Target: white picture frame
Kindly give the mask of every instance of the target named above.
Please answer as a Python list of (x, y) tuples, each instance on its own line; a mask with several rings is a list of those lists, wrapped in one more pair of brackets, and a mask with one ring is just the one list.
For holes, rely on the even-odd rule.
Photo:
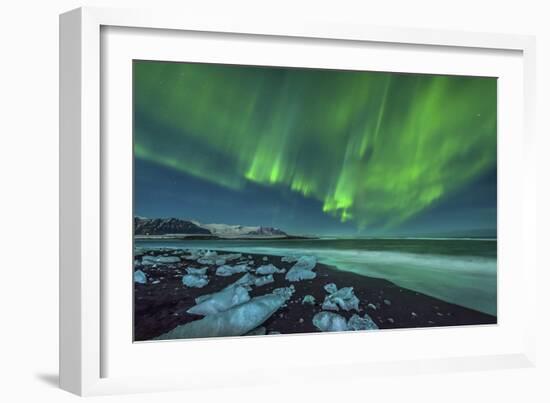
[[(526, 158), (533, 146), (532, 125), (535, 81), (534, 38), (527, 36), (349, 25), (315, 20), (279, 21), (234, 18), (222, 20), (157, 11), (80, 8), (60, 16), (60, 384), (63, 389), (81, 395), (91, 395), (292, 381), (296, 379), (324, 379), (332, 368), (343, 374), (353, 372), (355, 377), (377, 373), (398, 374), (533, 366), (535, 361), (534, 320), (527, 315), (514, 323), (515, 309), (534, 313), (536, 265), (526, 234), (535, 232), (533, 162)], [(491, 327), (461, 328), (345, 334), (304, 335), (156, 343), (133, 343), (126, 335), (131, 316), (124, 277), (109, 270), (114, 260), (131, 266), (131, 248), (123, 247), (126, 253), (113, 252), (111, 245), (126, 244), (132, 238), (123, 234), (131, 215), (127, 201), (131, 194), (131, 184), (125, 184), (131, 171), (131, 153), (127, 135), (113, 136), (114, 128), (127, 134), (127, 120), (111, 117), (127, 115), (130, 96), (127, 79), (115, 80), (105, 78), (124, 78), (127, 61), (138, 54), (155, 59), (182, 58), (169, 50), (186, 33), (193, 33), (188, 49), (194, 49), (194, 59), (209, 61), (226, 61), (235, 56), (240, 63), (285, 64), (282, 54), (246, 50), (251, 44), (266, 41), (283, 48), (298, 44), (302, 50), (316, 42), (332, 53), (351, 46), (358, 55), (365, 46), (394, 49), (385, 60), (389, 64), (370, 67), (382, 69), (394, 63), (396, 71), (491, 75), (495, 71), (503, 83), (499, 97), (499, 325)], [(205, 57), (192, 42), (215, 34), (214, 42), (228, 42), (238, 37), (240, 45), (231, 48), (236, 56), (217, 52)], [(364, 65), (349, 52), (325, 62), (312, 53), (300, 61), (301, 65), (347, 67), (354, 63), (358, 69)], [(343, 341), (350, 346), (377, 344), (377, 348), (358, 356), (351, 347), (341, 349), (342, 357), (317, 357), (318, 347), (332, 348)], [(509, 301), (509, 288), (520, 281), (523, 292), (521, 301)], [(406, 65), (399, 52), (416, 52), (424, 58), (409, 57)], [(119, 286), (125, 296), (113, 303), (112, 294)], [(419, 348), (416, 352), (405, 350), (407, 341)], [(111, 159), (118, 156), (123, 168), (115, 168)], [(463, 347), (452, 349), (447, 347), (458, 341), (463, 341)], [(502, 99), (501, 94), (516, 98), (512, 103)], [(173, 358), (184, 353), (187, 364)], [(432, 52), (443, 52), (446, 57), (436, 58)], [(217, 358), (221, 362), (218, 369), (211, 367)], [(387, 348), (391, 343), (396, 347), (392, 355)], [(134, 36), (139, 36), (138, 48)]]

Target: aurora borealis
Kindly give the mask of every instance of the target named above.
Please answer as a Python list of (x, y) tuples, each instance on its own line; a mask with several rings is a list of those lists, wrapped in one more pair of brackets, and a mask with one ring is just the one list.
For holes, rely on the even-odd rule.
[(134, 61), (135, 214), (162, 216), (168, 215), (245, 225), (271, 225), (304, 233), (341, 233), (435, 229), (439, 231), (496, 227), (496, 79), (489, 78), (367, 72)]

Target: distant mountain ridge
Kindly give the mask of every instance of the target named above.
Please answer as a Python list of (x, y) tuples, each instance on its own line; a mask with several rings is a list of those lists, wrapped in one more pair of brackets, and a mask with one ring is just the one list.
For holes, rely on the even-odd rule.
[(210, 236), (218, 238), (281, 238), (288, 237), (288, 234), (278, 228), (263, 226), (250, 226), (219, 224), (203, 224), (197, 221), (178, 219), (180, 218), (154, 218), (134, 217), (134, 234), (142, 236), (183, 235)]
[(193, 223), (202, 228), (207, 229), (214, 235), (224, 237), (260, 236), (287, 236), (287, 234), (281, 230), (273, 227), (255, 226), (230, 225), (226, 224), (204, 224), (194, 221)]
[(134, 235), (157, 235), (180, 234), (198, 234), (209, 235), (211, 234), (209, 230), (198, 226), (192, 222), (175, 218), (154, 218), (154, 219), (139, 217), (134, 217)]

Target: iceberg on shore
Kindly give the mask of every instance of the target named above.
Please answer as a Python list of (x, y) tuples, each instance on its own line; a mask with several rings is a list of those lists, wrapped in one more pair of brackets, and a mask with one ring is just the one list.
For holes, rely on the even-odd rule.
[(191, 274), (187, 274), (182, 277), (182, 283), (188, 287), (201, 288), (205, 286), (209, 283), (208, 277), (205, 275)]
[(347, 322), (345, 318), (335, 313), (323, 311), (314, 315), (313, 320), (313, 325), (320, 330), (324, 332), (337, 331), (344, 331), (348, 330)]
[(197, 275), (202, 276), (206, 275), (207, 268), (201, 268), (199, 269), (191, 267), (188, 267), (184, 270), (186, 270), (187, 274), (193, 274)]
[(196, 253), (198, 252), (196, 251), (192, 251), (190, 255), (184, 256), (183, 255), (183, 259), (188, 260), (195, 260), (195, 261), (200, 258), (200, 255)]
[(304, 280), (310, 280), (316, 278), (316, 274), (313, 270), (317, 264), (315, 256), (301, 256), (298, 260), (287, 273), (285, 277), (286, 280), (293, 282)]
[(250, 297), (247, 290), (243, 286), (236, 284), (232, 284), (216, 293), (206, 295), (196, 299), (197, 304), (186, 311), (189, 313), (205, 316), (225, 311), (235, 306), (246, 302), (250, 300)]
[(329, 283), (324, 286), (325, 291), (329, 293), (330, 294), (334, 293), (338, 291), (337, 285), (333, 283)]
[(202, 257), (197, 259), (197, 263), (204, 265), (214, 265), (217, 259), (216, 257), (209, 258), (205, 257)]
[(250, 290), (251, 286), (255, 285), (256, 277), (250, 273), (245, 273), (240, 279), (235, 282), (235, 284), (240, 285)]
[(266, 335), (267, 331), (265, 327), (263, 326), (261, 326), (255, 329), (254, 329), (246, 334), (244, 335), (247, 336), (251, 336)]
[(142, 264), (144, 265), (165, 264), (178, 263), (181, 261), (179, 257), (175, 256), (152, 256), (146, 255), (142, 257)]
[(242, 255), (241, 253), (233, 253), (229, 254), (221, 255), (220, 258), (222, 258), (226, 260), (226, 261), (230, 261), (234, 260), (239, 259), (243, 256)]
[(275, 266), (272, 264), (266, 264), (268, 265), (263, 265), (257, 268), (256, 270), (256, 274), (260, 275), (279, 274), (284, 273), (287, 271), (284, 269), (279, 269)]
[(163, 340), (189, 338), (222, 337), (225, 336), (241, 336), (255, 329), (265, 322), (270, 316), (286, 303), (294, 291), (291, 287), (273, 290), (273, 293), (253, 298), (249, 301), (231, 308), (226, 311), (206, 316), (202, 319), (191, 322), (178, 326), (170, 331), (159, 336), (155, 340)]
[(374, 330), (379, 329), (376, 324), (368, 314), (366, 314), (362, 317), (356, 314), (354, 314), (348, 321), (348, 329), (356, 331), (359, 330)]
[(273, 290), (272, 293), (276, 295), (283, 296), (287, 301), (292, 296), (295, 291), (295, 289), (294, 285), (290, 285), (289, 287), (285, 287), (279, 288)]
[(254, 282), (254, 284), (257, 288), (258, 287), (274, 282), (274, 279), (272, 274), (270, 274), (266, 276), (261, 276), (256, 278)]
[(147, 282), (147, 278), (146, 274), (142, 271), (140, 270), (138, 270), (134, 272), (134, 274), (133, 278), (135, 283), (146, 284)]
[(315, 327), (324, 332), (337, 331), (350, 331), (371, 330), (375, 330), (379, 329), (377, 325), (367, 313), (362, 317), (356, 314), (354, 314), (346, 323), (346, 319), (342, 316), (332, 312), (323, 311), (316, 314), (313, 318), (313, 323)]
[(330, 294), (326, 296), (321, 308), (325, 310), (330, 310), (337, 311), (340, 309), (347, 311), (354, 309), (354, 310), (359, 311), (359, 299), (355, 295), (353, 291), (353, 287), (345, 287), (338, 290), (334, 283), (331, 283), (324, 286), (325, 290)]
[(216, 273), (217, 276), (227, 277), (237, 273), (242, 273), (247, 271), (248, 267), (247, 265), (243, 264), (241, 265), (237, 265), (233, 266), (227, 265), (223, 265), (217, 268)]

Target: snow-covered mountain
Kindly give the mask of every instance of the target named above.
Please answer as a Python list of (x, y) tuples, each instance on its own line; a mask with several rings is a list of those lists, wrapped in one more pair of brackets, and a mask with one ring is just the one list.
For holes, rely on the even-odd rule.
[(209, 230), (213, 235), (224, 238), (249, 237), (285, 237), (289, 235), (277, 228), (272, 227), (256, 226), (229, 225), (227, 224), (204, 224), (196, 221), (191, 221), (199, 227)]
[(140, 236), (158, 236), (181, 235), (208, 236), (212, 236), (220, 238), (283, 238), (289, 236), (278, 228), (259, 226), (250, 226), (219, 224), (203, 224), (197, 221), (185, 220), (177, 218), (148, 218), (135, 216), (134, 221), (134, 234)]

